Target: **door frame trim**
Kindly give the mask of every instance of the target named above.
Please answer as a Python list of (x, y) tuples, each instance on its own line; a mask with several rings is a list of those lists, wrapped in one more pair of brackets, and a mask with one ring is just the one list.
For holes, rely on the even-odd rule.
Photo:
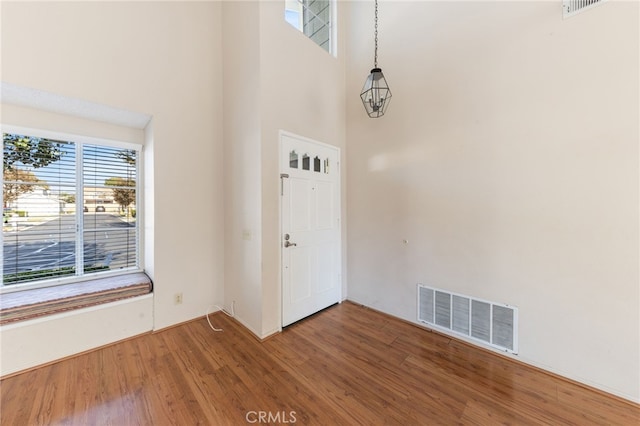
[[(337, 190), (339, 227), (338, 230), (340, 252), (338, 270), (340, 278), (340, 289), (339, 304), (344, 300), (344, 286), (343, 267), (344, 259), (343, 234), (342, 230), (343, 222), (342, 208), (343, 204), (342, 197), (342, 178), (341, 161), (342, 151), (339, 146), (333, 145), (300, 135), (286, 130), (280, 129), (278, 133), (278, 171), (277, 175), (278, 183), (278, 188), (281, 188), (283, 178), (281, 174), (287, 174), (282, 163), (283, 155), (283, 136), (294, 138), (313, 144), (327, 148), (337, 150), (337, 156), (338, 162), (337, 166), (338, 180)], [(283, 232), (282, 219), (282, 191), (279, 191), (278, 210), (278, 242), (279, 246), (278, 255), (278, 272), (279, 284), (278, 289), (279, 293), (278, 297), (279, 319), (279, 327), (278, 331), (281, 332), (283, 327), (283, 277), (282, 273), (283, 253), (283, 245), (281, 240)]]

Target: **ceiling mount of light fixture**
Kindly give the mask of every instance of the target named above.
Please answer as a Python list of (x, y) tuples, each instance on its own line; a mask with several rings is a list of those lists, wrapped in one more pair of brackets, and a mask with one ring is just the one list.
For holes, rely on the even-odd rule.
[(375, 36), (374, 59), (374, 66), (366, 80), (360, 96), (369, 117), (376, 118), (383, 116), (387, 108), (392, 96), (389, 87), (383, 74), (377, 63), (378, 53), (378, 0), (375, 0)]

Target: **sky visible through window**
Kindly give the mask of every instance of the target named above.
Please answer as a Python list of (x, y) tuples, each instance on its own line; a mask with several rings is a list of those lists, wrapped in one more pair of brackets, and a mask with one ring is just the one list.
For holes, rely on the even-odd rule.
[(300, 18), (300, 14), (299, 12), (294, 10), (286, 9), (285, 12), (285, 20), (291, 25), (297, 28), (299, 27)]

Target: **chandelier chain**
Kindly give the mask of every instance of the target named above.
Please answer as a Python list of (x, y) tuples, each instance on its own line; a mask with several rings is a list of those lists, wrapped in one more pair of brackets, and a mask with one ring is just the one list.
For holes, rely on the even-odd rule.
[(377, 68), (378, 52), (378, 0), (375, 0), (375, 34), (375, 38), (374, 59), (374, 68)]

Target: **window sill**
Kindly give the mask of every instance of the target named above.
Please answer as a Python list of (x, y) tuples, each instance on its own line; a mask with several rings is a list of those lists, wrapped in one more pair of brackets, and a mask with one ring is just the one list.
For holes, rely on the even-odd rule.
[(153, 285), (150, 279), (145, 273), (135, 273), (63, 285), (15, 292), (3, 294), (0, 298), (0, 325), (31, 319), (43, 316), (96, 305), (151, 293)]

